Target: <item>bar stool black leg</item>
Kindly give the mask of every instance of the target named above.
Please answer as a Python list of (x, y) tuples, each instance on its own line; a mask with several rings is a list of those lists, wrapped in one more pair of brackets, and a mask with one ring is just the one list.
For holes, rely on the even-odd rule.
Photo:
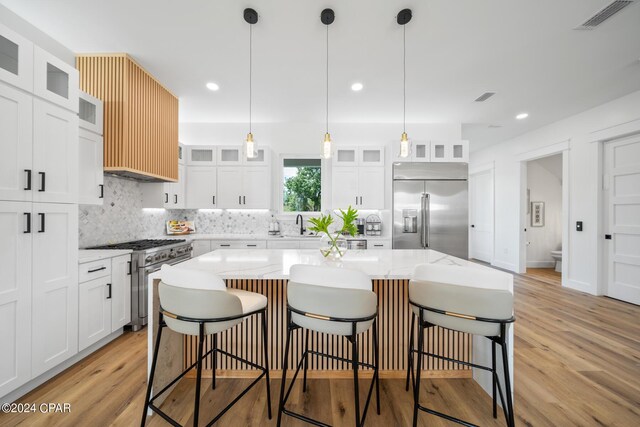
[(407, 392), (409, 389), (409, 383), (410, 379), (411, 371), (413, 367), (413, 359), (414, 339), (414, 335), (415, 315), (411, 309), (411, 325), (410, 330), (409, 351), (407, 357), (407, 371), (406, 384), (405, 388)]
[[(280, 394), (278, 415), (277, 422), (277, 427), (280, 427), (281, 423), (282, 414), (284, 405), (284, 394), (285, 390), (286, 376), (288, 364), (290, 341), (292, 331), (289, 326), (289, 321), (287, 321), (287, 335), (284, 354), (283, 366), (281, 384), (281, 389)], [(287, 319), (290, 318), (288, 314)]]
[(377, 410), (377, 414), (380, 415), (380, 400), (379, 377), (379, 352), (378, 335), (378, 331), (377, 320), (374, 320), (373, 325), (373, 335), (374, 347), (375, 369), (374, 373), (376, 384), (375, 383), (376, 388)]
[(359, 394), (358, 367), (358, 351), (357, 344), (356, 325), (354, 322), (352, 329), (352, 334), (351, 338), (352, 344), (352, 360), (354, 380), (355, 413), (356, 426), (360, 426), (360, 417)]
[(493, 407), (493, 418), (497, 418), (497, 382), (496, 359), (496, 344), (494, 340), (492, 340), (492, 385)]
[(502, 359), (504, 372), (505, 382), (505, 390), (507, 405), (507, 411), (509, 415), (509, 419), (507, 420), (507, 424), (512, 427), (515, 427), (515, 419), (514, 415), (512, 398), (511, 387), (511, 383), (509, 371), (509, 366), (508, 353), (504, 336), (503, 332), (503, 338), (501, 343), (502, 355)]
[(216, 385), (216, 378), (217, 356), (217, 334), (212, 335), (212, 351), (211, 356), (212, 378), (212, 389), (214, 389), (215, 391)]
[(309, 330), (305, 330), (304, 356), (304, 362), (303, 383), (303, 392), (306, 392), (307, 388), (307, 381), (308, 359), (308, 348), (309, 334)]
[(198, 425), (199, 411), (200, 395), (203, 357), (204, 331), (204, 323), (200, 323), (200, 325), (198, 351), (197, 374), (196, 381), (195, 393), (194, 414), (194, 420), (193, 425), (196, 426)]
[(418, 333), (418, 353), (414, 387), (414, 404), (413, 423), (413, 427), (417, 427), (419, 405), (419, 401), (420, 385), (421, 377), (422, 363), (424, 348), (424, 331), (422, 327), (423, 323), (423, 312), (420, 308), (419, 320)]
[(268, 415), (268, 419), (272, 419), (271, 401), (270, 384), (269, 366), (268, 351), (268, 340), (267, 329), (266, 310), (261, 312), (263, 332), (263, 338), (264, 360), (264, 366), (266, 370), (266, 385), (267, 397)]
[(152, 363), (146, 393), (141, 423), (141, 427), (144, 427), (146, 422), (147, 412), (149, 405), (155, 372), (158, 357), (159, 349), (163, 327), (163, 316), (164, 315), (160, 314), (159, 319), (159, 323), (156, 342), (154, 348)]

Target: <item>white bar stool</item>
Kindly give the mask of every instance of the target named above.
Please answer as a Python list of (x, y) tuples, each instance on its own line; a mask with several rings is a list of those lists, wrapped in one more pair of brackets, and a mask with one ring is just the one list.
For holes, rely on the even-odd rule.
[[(202, 366), (203, 359), (211, 354), (213, 371), (212, 388), (215, 389), (216, 354), (220, 353), (244, 363), (262, 371), (260, 375), (217, 415), (206, 426), (211, 426), (250, 390), (265, 375), (266, 382), (268, 417), (272, 418), (271, 409), (270, 384), (269, 379), (266, 318), (267, 298), (260, 294), (237, 289), (227, 288), (225, 282), (217, 275), (204, 271), (193, 271), (167, 265), (163, 265), (161, 271), (161, 281), (158, 287), (160, 303), (158, 330), (145, 400), (141, 425), (145, 426), (147, 409), (151, 409), (175, 427), (180, 424), (154, 405), (154, 401), (193, 368), (197, 367), (194, 407), (194, 426), (198, 426)], [(163, 327), (168, 327), (176, 333), (199, 336), (197, 361), (189, 367), (156, 394), (151, 394)], [(249, 316), (259, 313), (262, 319), (264, 359), (264, 367), (217, 348), (217, 334), (240, 323)], [(203, 355), (204, 335), (213, 335), (213, 348)]]
[[(354, 387), (355, 425), (360, 426), (364, 424), (374, 385), (376, 385), (377, 411), (380, 415), (379, 376), (378, 365), (377, 296), (372, 290), (372, 284), (370, 278), (362, 272), (340, 268), (305, 265), (293, 265), (290, 271), (290, 276), (287, 286), (287, 335), (284, 354), (283, 368), (277, 425), (280, 426), (283, 413), (316, 426), (327, 426), (327, 424), (288, 410), (285, 406), (299, 372), (304, 362), (303, 391), (306, 391), (306, 382), (309, 353), (338, 360), (351, 364), (353, 369)], [(348, 339), (352, 346), (352, 358), (348, 359), (308, 349), (309, 330), (323, 333), (343, 336)], [(300, 328), (305, 329), (305, 341), (304, 352), (297, 365), (295, 373), (285, 394), (285, 386), (291, 337), (294, 331)], [(358, 336), (373, 327), (374, 365), (359, 361), (358, 348)], [(375, 369), (362, 415), (360, 417), (358, 370), (360, 366)]]
[[(420, 384), (423, 354), (424, 355), (492, 372), (493, 388), (493, 417), (497, 418), (496, 388), (499, 393), (500, 399), (508, 426), (515, 426), (506, 340), (507, 336), (506, 325), (515, 321), (513, 313), (513, 293), (509, 288), (510, 282), (503, 273), (480, 269), (473, 271), (450, 265), (424, 264), (416, 267), (409, 285), (409, 299), (413, 309), (411, 325), (406, 389), (408, 390), (410, 373), (414, 379), (413, 383), (414, 403), (413, 426), (417, 426), (418, 410), (426, 412), (466, 426), (475, 426), (468, 422), (420, 405)], [(485, 337), (492, 341), (492, 366), (489, 367), (458, 360), (424, 351), (424, 330), (435, 326)], [(501, 346), (506, 399), (502, 391), (496, 368), (496, 343)], [(414, 325), (418, 317), (418, 350), (414, 349)], [(417, 358), (416, 374), (413, 373), (414, 358)]]

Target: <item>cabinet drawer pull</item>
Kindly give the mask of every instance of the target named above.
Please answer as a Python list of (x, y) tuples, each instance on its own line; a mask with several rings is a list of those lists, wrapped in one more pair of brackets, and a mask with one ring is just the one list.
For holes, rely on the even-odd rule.
[(97, 272), (102, 270), (106, 270), (106, 266), (104, 266), (96, 269), (88, 270), (88, 273), (92, 273)]
[(374, 247), (382, 247), (385, 245), (381, 244), (374, 244)]
[(110, 283), (107, 284), (108, 288), (108, 294), (107, 299), (111, 299), (112, 297), (112, 284)]
[(165, 200), (164, 202), (165, 204), (168, 203), (168, 193), (164, 193), (165, 195)]
[(39, 172), (38, 174), (40, 175), (41, 179), (41, 185), (39, 190), (37, 191), (41, 192), (44, 192), (46, 189), (46, 173), (44, 172)]
[(257, 244), (248, 244), (245, 246), (250, 247), (257, 247)]
[(174, 194), (174, 204), (177, 204), (178, 202), (178, 195), (176, 194)]
[(132, 261), (128, 261), (127, 264), (128, 262), (128, 275), (132, 275)]
[(246, 196), (243, 196), (243, 204), (246, 205)]
[(221, 247), (229, 247), (232, 245), (228, 244), (220, 244)]
[(29, 169), (25, 169), (26, 177), (26, 185), (24, 188), (24, 190), (31, 190), (32, 188), (32, 171)]
[(99, 198), (104, 198), (104, 186), (103, 184), (99, 184), (100, 189), (100, 193)]
[(239, 204), (242, 204), (242, 196), (239, 196)]
[(31, 213), (27, 213), (29, 212), (23, 214), (26, 216), (26, 230), (22, 232), (24, 233), (31, 233)]
[(38, 213), (38, 215), (40, 218), (40, 229), (37, 231), (40, 233), (44, 233), (45, 231), (45, 213)]
[(215, 205), (216, 204), (215, 200), (215, 196), (216, 195), (212, 196), (212, 204)]

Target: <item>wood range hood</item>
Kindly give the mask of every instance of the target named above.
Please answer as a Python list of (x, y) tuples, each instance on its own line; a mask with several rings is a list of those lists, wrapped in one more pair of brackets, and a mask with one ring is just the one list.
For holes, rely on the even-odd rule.
[(167, 89), (128, 55), (124, 53), (77, 54), (76, 64), (80, 77), (80, 89), (102, 100), (104, 104), (104, 172), (151, 182), (174, 182), (178, 180), (178, 98)]

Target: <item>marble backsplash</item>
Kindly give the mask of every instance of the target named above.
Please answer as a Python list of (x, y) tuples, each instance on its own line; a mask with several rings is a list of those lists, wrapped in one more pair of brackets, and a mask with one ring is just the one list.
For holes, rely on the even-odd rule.
[[(166, 221), (172, 219), (183, 219), (195, 221), (196, 233), (217, 234), (267, 234), (269, 223), (277, 212), (264, 210), (254, 211), (200, 210), (180, 210), (142, 209), (142, 187), (143, 183), (120, 177), (105, 175), (104, 186), (104, 202), (102, 206), (80, 205), (79, 212), (79, 243), (81, 248), (141, 239), (162, 237), (165, 233)], [(293, 219), (288, 220), (279, 219), (281, 232), (285, 234), (295, 234), (299, 228)]]

